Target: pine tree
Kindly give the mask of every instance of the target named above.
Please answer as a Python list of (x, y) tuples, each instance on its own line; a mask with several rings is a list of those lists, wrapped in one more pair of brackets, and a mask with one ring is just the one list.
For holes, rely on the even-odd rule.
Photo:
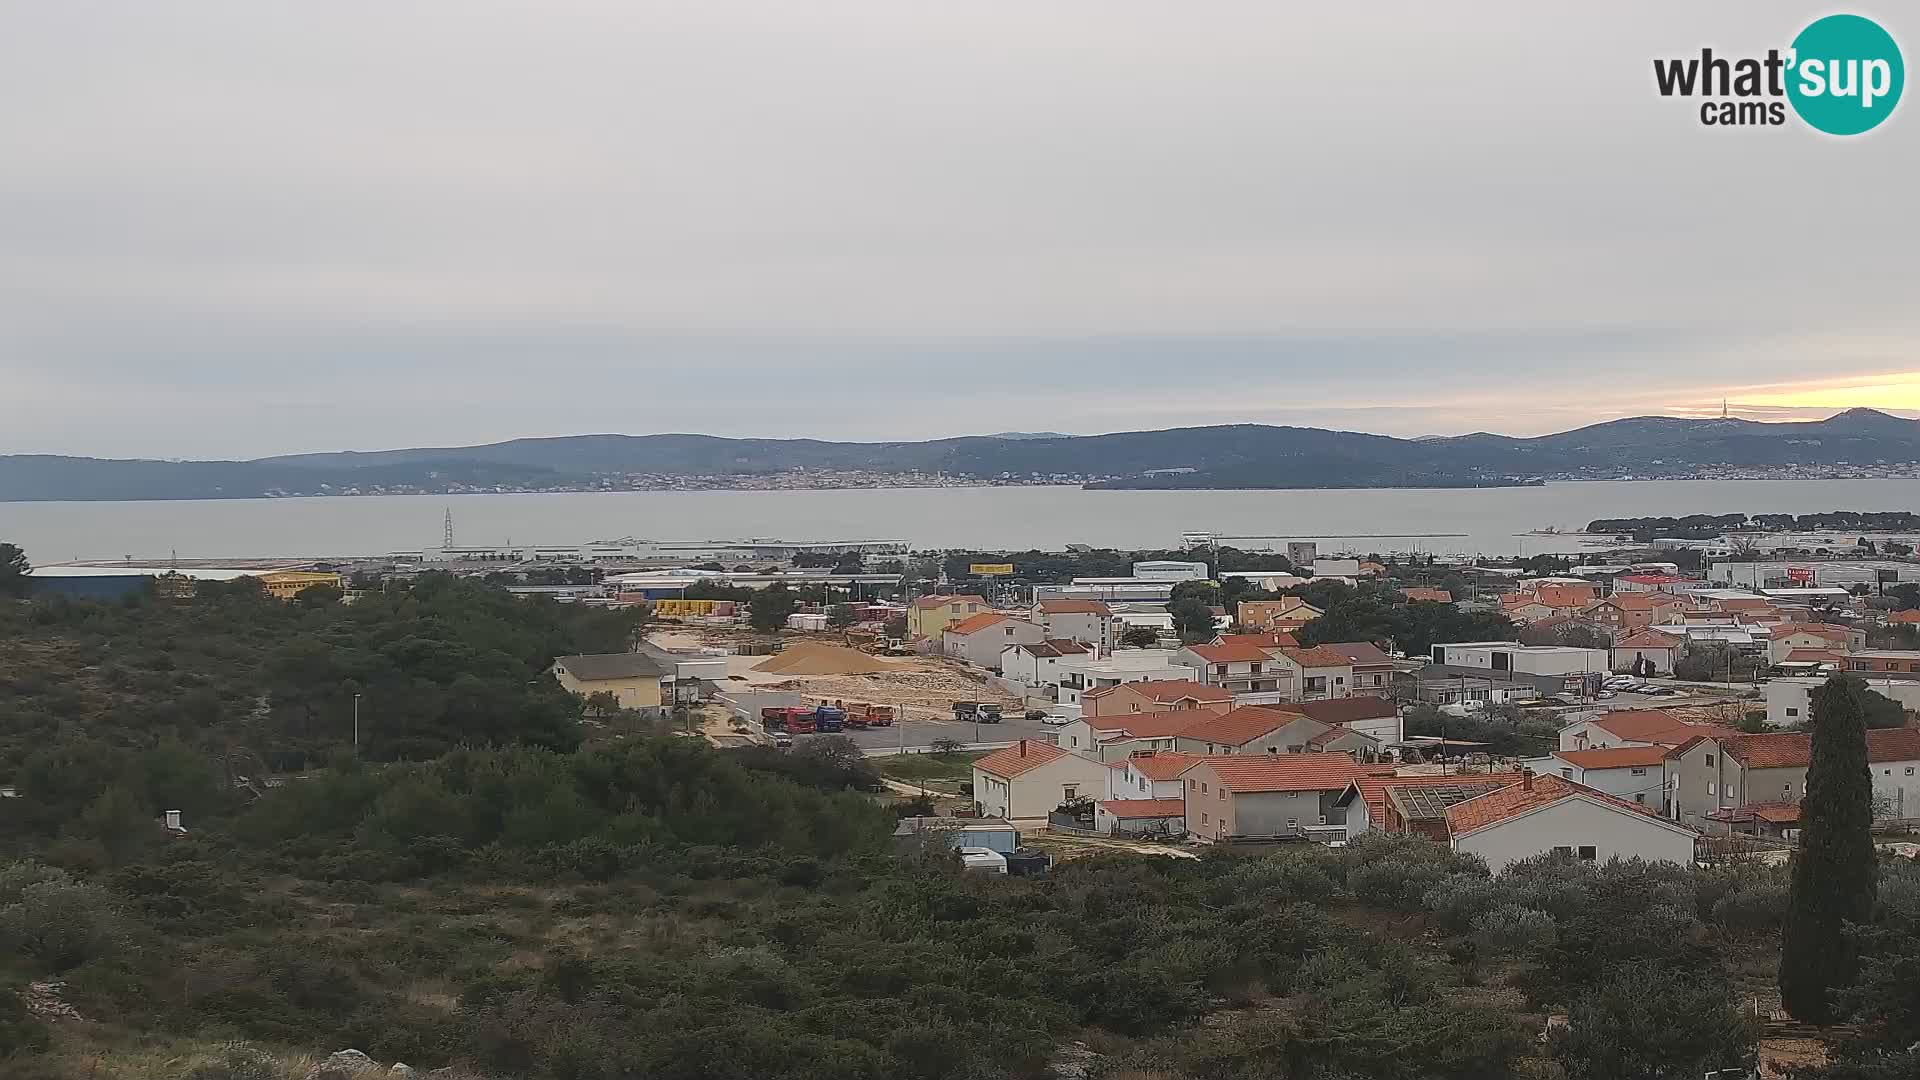
[(1812, 695), (1811, 758), (1802, 806), (1799, 844), (1794, 861), (1779, 976), (1783, 1004), (1791, 1015), (1804, 1022), (1824, 1024), (1835, 1020), (1835, 992), (1853, 982), (1859, 961), (1844, 925), (1868, 921), (1875, 900), (1877, 865), (1870, 835), (1872, 786), (1865, 739), (1865, 684), (1855, 676), (1836, 675)]

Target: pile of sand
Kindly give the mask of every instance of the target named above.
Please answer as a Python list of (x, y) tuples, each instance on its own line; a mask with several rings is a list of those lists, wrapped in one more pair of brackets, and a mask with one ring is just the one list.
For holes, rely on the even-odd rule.
[(847, 647), (821, 644), (797, 644), (754, 666), (753, 670), (779, 674), (800, 675), (849, 675), (883, 673), (892, 670), (892, 665), (877, 657)]

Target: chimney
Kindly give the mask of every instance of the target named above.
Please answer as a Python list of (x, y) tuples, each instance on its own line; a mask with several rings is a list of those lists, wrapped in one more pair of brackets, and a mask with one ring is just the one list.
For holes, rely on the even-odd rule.
[(1023, 737), (1019, 742), (1019, 756), (1023, 758), (1027, 756), (1027, 740)]
[(1534, 787), (1533, 781), (1534, 777), (1532, 770), (1528, 769), (1522, 769), (1522, 785), (1524, 790), (1532, 791)]

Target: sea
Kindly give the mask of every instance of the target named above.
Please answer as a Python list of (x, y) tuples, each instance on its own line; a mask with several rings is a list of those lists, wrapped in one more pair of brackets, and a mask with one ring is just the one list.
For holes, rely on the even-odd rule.
[(237, 500), (0, 503), (0, 540), (19, 544), (37, 565), (84, 560), (351, 558), (440, 545), (447, 513), (451, 512), (457, 544), (573, 544), (630, 537), (653, 540), (820, 540), (901, 539), (918, 549), (1056, 550), (1072, 543), (1134, 550), (1178, 548), (1185, 532), (1212, 532), (1223, 545), (1255, 549), (1314, 539), (1324, 552), (1520, 555), (1602, 549), (1578, 531), (1595, 518), (1694, 514), (1920, 510), (1920, 479), (1846, 480), (1592, 481), (1512, 488), (1162, 491), (1091, 491), (1073, 487), (1010, 487), (369, 496)]

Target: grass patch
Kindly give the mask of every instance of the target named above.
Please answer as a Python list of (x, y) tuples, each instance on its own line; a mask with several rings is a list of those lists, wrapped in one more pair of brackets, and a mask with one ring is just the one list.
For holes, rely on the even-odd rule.
[(982, 752), (958, 752), (949, 754), (894, 755), (874, 759), (882, 775), (895, 780), (950, 792), (956, 792), (960, 784), (971, 781), (973, 763), (986, 755)]

